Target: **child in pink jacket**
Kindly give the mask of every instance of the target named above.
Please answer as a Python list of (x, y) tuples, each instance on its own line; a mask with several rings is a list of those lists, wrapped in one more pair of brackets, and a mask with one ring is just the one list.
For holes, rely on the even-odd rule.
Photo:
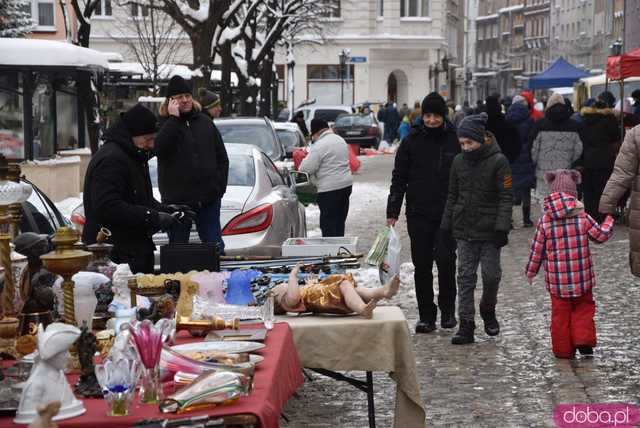
[(544, 266), (546, 287), (550, 294), (552, 311), (551, 326), (552, 349), (557, 358), (573, 358), (577, 349), (583, 355), (592, 355), (596, 342), (596, 332), (594, 319), (595, 305), (592, 294), (592, 289), (595, 285), (595, 277), (589, 244), (590, 240), (597, 243), (605, 243), (612, 235), (613, 219), (609, 214), (601, 226), (584, 211), (584, 206), (577, 198), (576, 184), (580, 183), (580, 172), (572, 170), (559, 170), (545, 173), (545, 179), (549, 185), (551, 192), (544, 200), (544, 212), (538, 223), (526, 269), (526, 274), (530, 284), (542, 265)]

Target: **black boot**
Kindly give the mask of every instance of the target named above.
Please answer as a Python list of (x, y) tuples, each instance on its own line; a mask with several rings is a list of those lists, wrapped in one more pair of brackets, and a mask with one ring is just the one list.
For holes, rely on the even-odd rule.
[(492, 336), (497, 336), (500, 332), (500, 327), (495, 315), (495, 311), (481, 311), (481, 316), (484, 322), (484, 328), (487, 335)]
[(418, 321), (418, 322), (415, 327), (415, 332), (418, 333), (430, 333), (436, 330), (436, 326), (435, 322), (430, 322)]
[(447, 329), (451, 329), (455, 327), (457, 325), (457, 321), (454, 315), (451, 315), (441, 314), (441, 328)]
[(581, 355), (587, 357), (593, 357), (593, 347), (589, 346), (577, 346), (577, 348)]
[(456, 334), (452, 338), (451, 343), (455, 345), (470, 344), (474, 342), (474, 338), (475, 322), (461, 319), (459, 329)]

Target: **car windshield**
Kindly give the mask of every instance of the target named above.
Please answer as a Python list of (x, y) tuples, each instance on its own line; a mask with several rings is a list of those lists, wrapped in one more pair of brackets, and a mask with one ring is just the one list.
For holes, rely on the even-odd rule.
[(261, 125), (241, 124), (230, 121), (226, 122), (216, 122), (216, 125), (221, 134), (225, 144), (233, 143), (240, 144), (251, 144), (256, 146), (268, 156), (273, 159), (276, 154), (276, 145), (271, 131), (265, 124)]
[[(255, 182), (255, 168), (254, 166), (253, 157), (247, 154), (229, 154), (229, 167), (228, 186), (254, 186)], [(149, 169), (152, 185), (152, 187), (158, 187), (157, 158), (153, 157), (149, 162)]]
[(328, 122), (335, 122), (336, 118), (340, 115), (347, 113), (345, 110), (331, 109), (316, 109), (314, 118), (322, 119)]
[(297, 135), (295, 131), (287, 130), (277, 130), (277, 135), (281, 142), (287, 150), (291, 150), (298, 146), (298, 139)]
[(363, 126), (372, 126), (372, 118), (368, 115), (346, 115), (338, 118), (335, 123), (335, 127), (342, 127)]

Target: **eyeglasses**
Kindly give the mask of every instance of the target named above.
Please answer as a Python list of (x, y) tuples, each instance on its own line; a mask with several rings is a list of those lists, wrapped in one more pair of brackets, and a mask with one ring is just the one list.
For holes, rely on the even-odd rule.
[(190, 94), (180, 94), (172, 97), (171, 98), (175, 100), (181, 101), (182, 100), (188, 100), (192, 99), (192, 95)]

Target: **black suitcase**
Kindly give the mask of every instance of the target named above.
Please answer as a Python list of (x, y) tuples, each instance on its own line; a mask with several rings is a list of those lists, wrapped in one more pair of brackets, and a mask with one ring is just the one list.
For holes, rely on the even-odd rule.
[(183, 244), (171, 244), (160, 246), (160, 269), (161, 273), (175, 273), (180, 272), (185, 273), (193, 270), (198, 271), (207, 270), (211, 272), (220, 272), (220, 251), (217, 243), (185, 243)]

